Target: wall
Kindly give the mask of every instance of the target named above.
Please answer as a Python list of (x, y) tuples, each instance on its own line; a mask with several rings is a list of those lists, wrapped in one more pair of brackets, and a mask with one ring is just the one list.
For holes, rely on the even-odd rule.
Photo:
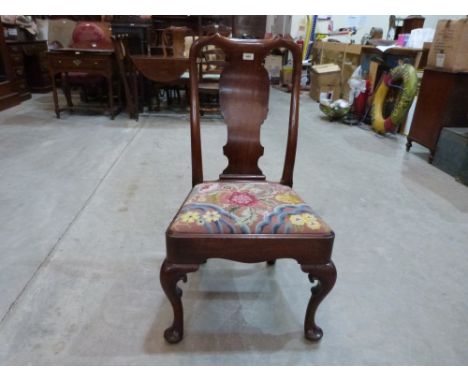
[[(369, 32), (372, 27), (382, 28), (384, 39), (388, 31), (389, 15), (367, 15), (365, 16), (361, 16), (361, 23), (355, 35), (351, 37), (356, 43), (360, 43), (362, 36)], [(460, 15), (422, 15), (425, 19), (424, 27), (436, 29), (437, 21), (441, 19), (456, 19), (464, 17)], [(298, 28), (305, 15), (292, 15), (291, 35), (296, 38), (304, 34), (298, 30)], [(340, 28), (348, 27), (348, 20), (349, 16), (343, 15), (332, 15), (334, 30), (338, 30)], [(399, 17), (405, 17), (408, 15), (396, 15)]]

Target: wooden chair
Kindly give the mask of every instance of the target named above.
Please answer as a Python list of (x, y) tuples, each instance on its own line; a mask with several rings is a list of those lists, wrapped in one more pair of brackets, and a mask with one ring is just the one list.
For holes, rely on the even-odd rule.
[[(304, 329), (306, 338), (312, 341), (319, 340), (323, 334), (315, 322), (315, 313), (319, 304), (333, 287), (336, 279), (336, 270), (331, 258), (334, 233), (324, 221), (313, 213), (311, 209), (292, 188), (298, 129), (301, 65), (301, 48), (291, 40), (280, 39), (260, 40), (231, 40), (218, 35), (199, 39), (192, 47), (190, 53), (190, 64), (192, 172), (192, 190), (167, 229), (166, 236), (167, 254), (160, 271), (161, 285), (173, 308), (174, 318), (172, 325), (163, 333), (169, 343), (178, 343), (183, 337), (183, 311), (181, 299), (182, 291), (176, 284), (181, 280), (186, 281), (187, 273), (196, 271), (208, 258), (219, 258), (248, 263), (265, 262), (272, 265), (278, 257), (295, 259), (314, 284), (305, 317)], [(270, 50), (280, 47), (288, 48), (293, 54), (293, 80), (286, 154), (282, 177), (279, 183), (267, 182), (257, 163), (264, 149), (260, 142), (260, 128), (268, 113), (269, 79), (262, 62)], [(221, 110), (228, 128), (228, 138), (223, 151), (229, 162), (218, 181), (206, 182), (203, 178), (198, 91), (197, 58), (201, 49), (208, 44), (217, 46), (225, 51), (227, 61), (220, 80), (220, 98)]]
[(163, 56), (168, 58), (169, 54), (168, 50), (172, 51), (172, 56), (177, 57), (184, 57), (185, 45), (185, 37), (192, 36), (193, 40), (193, 31), (186, 27), (180, 27), (172, 26), (165, 29), (162, 33), (162, 40)]
[(220, 76), (225, 64), (225, 56), (222, 50), (214, 46), (204, 46), (201, 52), (201, 57), (199, 57), (199, 80), (198, 87), (200, 104), (199, 108), (202, 116), (206, 112), (213, 112), (217, 113), (220, 111), (219, 98), (219, 84)]
[[(225, 55), (223, 50), (215, 46), (205, 45), (201, 51), (201, 55), (199, 58), (199, 82), (198, 86), (200, 99), (200, 114), (203, 115), (207, 112), (219, 113), (220, 109), (219, 100), (219, 82), (220, 76), (225, 64)], [(232, 29), (226, 25), (211, 24), (206, 26), (202, 27), (201, 32), (203, 36), (209, 36), (219, 34), (225, 37), (230, 37)]]
[(116, 35), (112, 37), (113, 45), (119, 73), (122, 84), (124, 89), (127, 113), (128, 113), (129, 117), (138, 120), (138, 96), (136, 74), (129, 52), (128, 41), (128, 35)]

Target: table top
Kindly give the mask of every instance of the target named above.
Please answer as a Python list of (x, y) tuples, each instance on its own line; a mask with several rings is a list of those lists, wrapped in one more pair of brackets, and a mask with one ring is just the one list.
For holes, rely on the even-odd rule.
[(50, 49), (47, 53), (58, 54), (62, 53), (69, 54), (73, 54), (77, 55), (84, 54), (107, 55), (111, 55), (115, 52), (111, 49), (93, 49), (89, 48), (89, 49), (85, 48), (81, 49), (73, 48), (57, 48), (55, 49)]
[(168, 57), (160, 56), (138, 55), (130, 55), (131, 58), (137, 70), (150, 80), (162, 83), (169, 83), (180, 80), (182, 75), (189, 69), (189, 58), (185, 57)]
[(383, 51), (379, 49), (375, 46), (370, 45), (366, 45), (361, 48), (362, 53), (370, 53), (368, 52), (375, 53), (395, 54), (398, 55), (415, 55), (418, 53), (423, 51), (423, 49), (408, 48), (408, 47), (393, 46), (388, 48)]
[(148, 61), (162, 61), (175, 62), (173, 61), (180, 62), (189, 62), (189, 58), (187, 57), (178, 57), (168, 56), (154, 55), (139, 54), (135, 55), (131, 55), (132, 60), (143, 61), (147, 60)]

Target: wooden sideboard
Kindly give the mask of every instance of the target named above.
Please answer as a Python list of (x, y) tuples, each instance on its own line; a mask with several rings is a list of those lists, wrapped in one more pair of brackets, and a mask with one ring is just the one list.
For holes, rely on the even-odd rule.
[(430, 150), (429, 162), (431, 163), (434, 157), (441, 130), (445, 127), (464, 127), (468, 126), (468, 72), (460, 72), (456, 73), (445, 70), (432, 68), (425, 68), (416, 106), (415, 112), (407, 139), (406, 151), (410, 150), (413, 141), (418, 143)]
[(6, 44), (12, 67), (14, 76), (13, 80), (19, 93), (22, 101), (31, 98), (31, 92), (36, 93), (41, 93), (48, 92), (52, 89), (50, 75), (49, 77), (46, 53), (48, 49), (46, 41), (8, 41), (7, 39)]

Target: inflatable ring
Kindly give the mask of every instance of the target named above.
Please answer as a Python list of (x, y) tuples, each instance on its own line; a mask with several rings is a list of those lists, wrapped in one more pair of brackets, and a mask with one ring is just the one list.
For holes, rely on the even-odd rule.
[[(372, 105), (372, 127), (377, 133), (382, 134), (389, 132), (394, 132), (396, 128), (404, 119), (412, 103), (417, 91), (417, 77), (415, 68), (409, 64), (403, 64), (392, 69), (389, 74), (385, 74), (375, 94)], [(382, 112), (386, 96), (390, 86), (393, 82), (401, 80), (403, 89), (399, 96), (392, 112), (389, 117), (384, 118)]]

